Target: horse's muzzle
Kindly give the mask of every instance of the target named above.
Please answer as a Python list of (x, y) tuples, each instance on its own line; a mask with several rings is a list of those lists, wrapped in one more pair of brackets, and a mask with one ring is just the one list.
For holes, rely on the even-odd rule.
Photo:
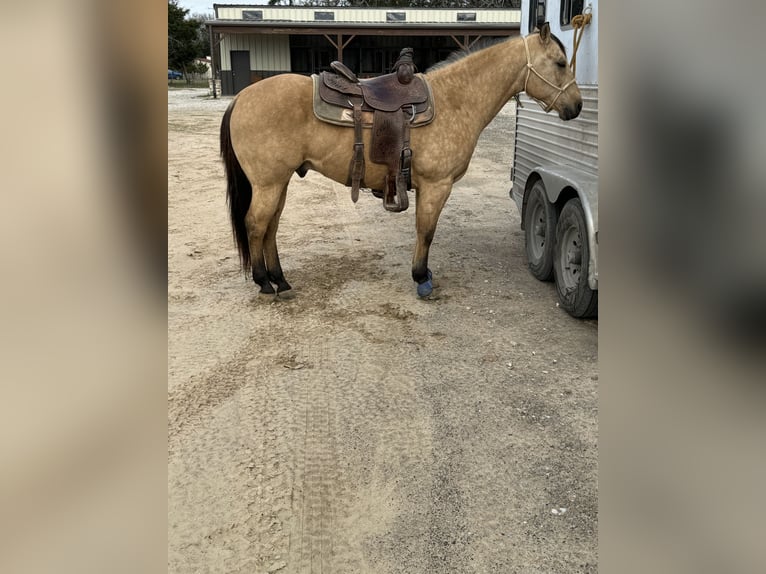
[(562, 107), (559, 113), (560, 118), (565, 121), (567, 121), (576, 118), (580, 114), (583, 105), (581, 100), (572, 105)]

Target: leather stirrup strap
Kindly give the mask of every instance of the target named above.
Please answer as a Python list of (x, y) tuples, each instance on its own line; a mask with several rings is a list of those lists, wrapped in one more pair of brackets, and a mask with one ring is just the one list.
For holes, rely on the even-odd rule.
[(364, 154), (364, 145), (362, 137), (362, 103), (359, 99), (352, 102), (353, 108), (354, 130), (355, 139), (354, 150), (350, 167), (351, 198), (354, 203), (358, 201), (361, 184), (365, 169)]
[(411, 189), (411, 165), (412, 151), (410, 147), (410, 124), (411, 120), (409, 112), (403, 110), (404, 116), (403, 148), (402, 150), (400, 171), (404, 177), (405, 191)]
[(410, 122), (412, 113), (402, 108), (403, 115), (401, 117), (402, 125), (400, 153), (396, 163), (396, 168), (394, 173), (386, 177), (387, 191), (384, 201), (384, 206), (386, 210), (394, 212), (399, 212), (407, 210), (409, 206), (409, 201), (407, 193), (411, 185), (411, 162), (412, 152), (410, 148)]
[(410, 124), (409, 120), (411, 114), (403, 109), (403, 137), (402, 148), (396, 182), (396, 202), (398, 211), (403, 211), (407, 210), (409, 206), (408, 191), (411, 186), (411, 165), (412, 151), (410, 147)]

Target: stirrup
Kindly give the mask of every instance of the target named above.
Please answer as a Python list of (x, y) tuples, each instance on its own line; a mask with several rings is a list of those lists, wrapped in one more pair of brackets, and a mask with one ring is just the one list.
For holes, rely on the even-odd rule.
[[(395, 194), (386, 193), (383, 199), (384, 207), (387, 211), (396, 212), (401, 212), (407, 210), (409, 206), (409, 201), (407, 193), (407, 187), (404, 181), (404, 176), (400, 173), (396, 176)], [(391, 187), (389, 184), (389, 176), (386, 176), (386, 189), (391, 192)]]

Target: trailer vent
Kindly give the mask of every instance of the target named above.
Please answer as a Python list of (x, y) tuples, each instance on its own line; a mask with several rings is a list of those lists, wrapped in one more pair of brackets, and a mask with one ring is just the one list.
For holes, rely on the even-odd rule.
[(314, 21), (335, 21), (335, 12), (319, 11), (314, 11)]
[(457, 22), (476, 22), (476, 12), (459, 12), (457, 15)]
[(386, 12), (386, 22), (406, 22), (406, 12)]

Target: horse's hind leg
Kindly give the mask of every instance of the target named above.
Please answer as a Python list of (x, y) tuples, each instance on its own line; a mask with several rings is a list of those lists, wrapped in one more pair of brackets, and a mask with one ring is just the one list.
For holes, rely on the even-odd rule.
[(252, 200), (245, 219), (250, 249), (253, 281), (260, 287), (260, 293), (264, 295), (274, 295), (275, 291), (269, 279), (264, 252), (265, 241), (270, 224), (277, 213), (281, 211), (279, 206), (283, 204), (283, 197), (286, 186), (259, 187), (253, 186)]
[(277, 245), (276, 238), (280, 218), (285, 205), (287, 186), (285, 186), (280, 197), (276, 211), (268, 225), (264, 239), (264, 254), (268, 277), (271, 283), (276, 284), (277, 288), (277, 293), (284, 296), (287, 292), (291, 292), (291, 286), (286, 280), (280, 262)]

